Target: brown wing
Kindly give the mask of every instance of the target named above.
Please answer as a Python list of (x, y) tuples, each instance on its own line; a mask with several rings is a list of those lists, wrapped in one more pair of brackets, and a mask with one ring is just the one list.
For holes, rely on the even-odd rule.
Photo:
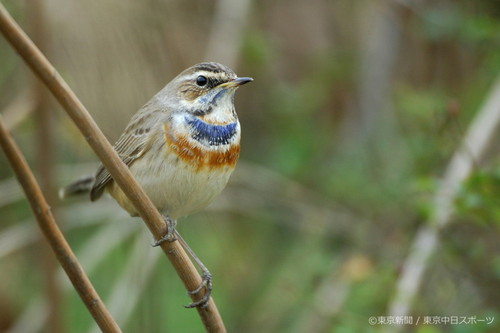
[[(162, 112), (159, 110), (151, 110), (152, 105), (148, 104), (134, 116), (122, 135), (115, 144), (114, 148), (124, 163), (129, 166), (137, 159), (139, 158), (151, 148), (153, 141), (153, 136), (154, 128), (163, 123), (162, 119)], [(105, 167), (101, 164), (97, 170), (94, 184), (90, 192), (90, 197), (91, 201), (97, 200), (102, 194), (105, 188), (113, 179)]]

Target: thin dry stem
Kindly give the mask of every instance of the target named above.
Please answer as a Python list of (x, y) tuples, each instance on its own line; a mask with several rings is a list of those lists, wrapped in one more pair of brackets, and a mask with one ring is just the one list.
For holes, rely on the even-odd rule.
[[(461, 184), (470, 176), (476, 163), (484, 158), (485, 153), (492, 142), (500, 125), (500, 76), (491, 90), (485, 103), (470, 126), (460, 146), (455, 153), (449, 164), (440, 186), (434, 198), (434, 212), (429, 221), (418, 231), (413, 243), (410, 248), (410, 252), (403, 266), (402, 272), (397, 285), (395, 295), (389, 307), (389, 315), (396, 316), (404, 316), (409, 314), (413, 302), (416, 297), (424, 275), (431, 258), (435, 253), (439, 245), (439, 233), (442, 228), (450, 224), (453, 220), (454, 209), (453, 204)], [(402, 326), (393, 326), (392, 330), (397, 331), (401, 330)]]
[[(155, 239), (159, 239), (166, 234), (166, 226), (159, 212), (153, 205), (143, 190), (134, 179), (127, 167), (116, 153), (81, 102), (55, 69), (33, 43), (7, 12), (1, 4), (0, 9), (0, 29), (5, 37), (36, 75), (40, 78), (66, 111), (115, 181), (134, 205)], [(187, 290), (195, 290), (202, 282), (202, 278), (178, 242), (162, 242), (161, 247), (169, 259), (177, 273), (183, 282)], [(211, 297), (206, 307), (197, 309), (206, 330), (210, 332), (226, 332), (222, 319), (212, 298)], [(203, 296), (204, 290), (195, 295), (191, 298), (195, 301)]]
[[(93, 235), (85, 245), (79, 252), (80, 263), (90, 275), (96, 270), (103, 259), (115, 248), (133, 233), (137, 233), (138, 226), (131, 224), (122, 224), (118, 230), (114, 224), (121, 222), (115, 220), (113, 221), (107, 221), (99, 231)], [(47, 310), (47, 300), (42, 300), (41, 296), (37, 296), (31, 300), (29, 304), (18, 317), (16, 322), (8, 333), (26, 333), (43, 331), (43, 328), (47, 326), (48, 315)], [(120, 318), (124, 318), (123, 314), (114, 311), (113, 305), (106, 301), (109, 310), (114, 314), (114, 318), (123, 325), (127, 323)], [(69, 291), (72, 285), (64, 278), (63, 274), (58, 274), (58, 279), (64, 291)], [(71, 225), (72, 220), (69, 220), (65, 228)], [(29, 329), (26, 325), (27, 318), (29, 318)], [(73, 211), (72, 216), (80, 216)], [(157, 259), (158, 255), (154, 255), (153, 258)], [(127, 307), (130, 303), (127, 299)], [(24, 232), (19, 229), (19, 233)], [(153, 260), (148, 258), (146, 261)]]
[(43, 195), (40, 188), (35, 179), (32, 172), (22, 154), (5, 127), (0, 116), (0, 144), (26, 194), (39, 226), (64, 270), (67, 274), (76, 290), (92, 316), (103, 332), (122, 332), (107, 310), (78, 261), (65, 239), (62, 233), (56, 224), (50, 208)]

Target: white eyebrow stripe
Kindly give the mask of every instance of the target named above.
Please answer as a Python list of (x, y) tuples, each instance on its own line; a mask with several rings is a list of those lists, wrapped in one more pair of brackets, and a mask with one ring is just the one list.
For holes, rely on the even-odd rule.
[(227, 79), (227, 75), (224, 75), (224, 73), (216, 73), (207, 71), (203, 71), (202, 70), (198, 71), (189, 75), (186, 75), (185, 78), (187, 80), (195, 80), (198, 76), (202, 75), (207, 77), (208, 78), (224, 79), (225, 80)]

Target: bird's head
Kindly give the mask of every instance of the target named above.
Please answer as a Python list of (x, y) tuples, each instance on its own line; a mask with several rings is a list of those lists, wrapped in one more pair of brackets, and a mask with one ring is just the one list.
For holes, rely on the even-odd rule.
[(182, 110), (197, 116), (202, 116), (207, 115), (217, 110), (225, 112), (234, 112), (234, 94), (238, 87), (246, 83), (253, 81), (253, 79), (248, 77), (239, 77), (229, 68), (221, 64), (213, 62), (205, 62), (193, 66), (185, 70), (169, 83), (166, 88), (169, 102), (176, 111)]

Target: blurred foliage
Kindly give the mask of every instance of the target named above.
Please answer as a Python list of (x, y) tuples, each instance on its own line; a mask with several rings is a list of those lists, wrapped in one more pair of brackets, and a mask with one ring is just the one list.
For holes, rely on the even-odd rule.
[(466, 217), (470, 220), (494, 225), (498, 227), (500, 222), (500, 168), (498, 165), (492, 169), (482, 169), (472, 174), (462, 188), (462, 190), (457, 200), (457, 206), (462, 216)]
[[(381, 1), (283, 1), (252, 1), (245, 20), (231, 20), (231, 13), (223, 13), (236, 34), (239, 23), (243, 26), (236, 46), (227, 42), (219, 54), (207, 60), (207, 49), (220, 1), (74, 1), (49, 0), (44, 2), (50, 59), (75, 91), (112, 142), (118, 137), (132, 114), (177, 73), (196, 62), (208, 60), (227, 62), (228, 50), (236, 48), (238, 57), (229, 64), (241, 76), (252, 76), (256, 81), (237, 92), (236, 103), (243, 131), (241, 161), (227, 189), (209, 209), (179, 222), (179, 230), (214, 275), (214, 297), (230, 332), (384, 332), (389, 326), (367, 324), (371, 316), (385, 316), (402, 266), (416, 231), (432, 213), (433, 196), (450, 159), (500, 72), (500, 4), (497, 0)], [(431, 333), (496, 332), (500, 326), (500, 204), (499, 135), (483, 161), (479, 161), (456, 201), (457, 212), (453, 222), (442, 231), (441, 245), (430, 265), (412, 316), (460, 316), (495, 317), (493, 324), (457, 325), (415, 325), (403, 327), (405, 332)], [(148, 237), (140, 221), (127, 217), (109, 197), (93, 204), (79, 199), (53, 203), (61, 226), (106, 304), (113, 290), (131, 274), (126, 270), (137, 248), (145, 251), (144, 261), (132, 268), (132, 285), (123, 293), (121, 303), (133, 303), (129, 297), (138, 289), (140, 297), (123, 323), (126, 332), (202, 332), (197, 313), (180, 307), (190, 300), (165, 258), (154, 259), (155, 249), (149, 249)], [(45, 295), (43, 262), (35, 224), (20, 191), (7, 186), (12, 174), (0, 153), (0, 331), (9, 326)], [(58, 187), (81, 175), (93, 172), (97, 161), (75, 128), (53, 101), (55, 148), (54, 181)], [(0, 109), (8, 108), (21, 93), (31, 89), (33, 77), (4, 40), (0, 38)], [(68, 332), (87, 332), (93, 323), (73, 290), (65, 288), (62, 317)], [(36, 170), (38, 146), (34, 135), (39, 124), (31, 115), (11, 131), (31, 164)], [(32, 21), (30, 1), (2, 1), (29, 33)], [(117, 231), (106, 235), (107, 226), (116, 224)], [(382, 72), (375, 80), (370, 74)], [(230, 41), (227, 35), (215, 37)]]

